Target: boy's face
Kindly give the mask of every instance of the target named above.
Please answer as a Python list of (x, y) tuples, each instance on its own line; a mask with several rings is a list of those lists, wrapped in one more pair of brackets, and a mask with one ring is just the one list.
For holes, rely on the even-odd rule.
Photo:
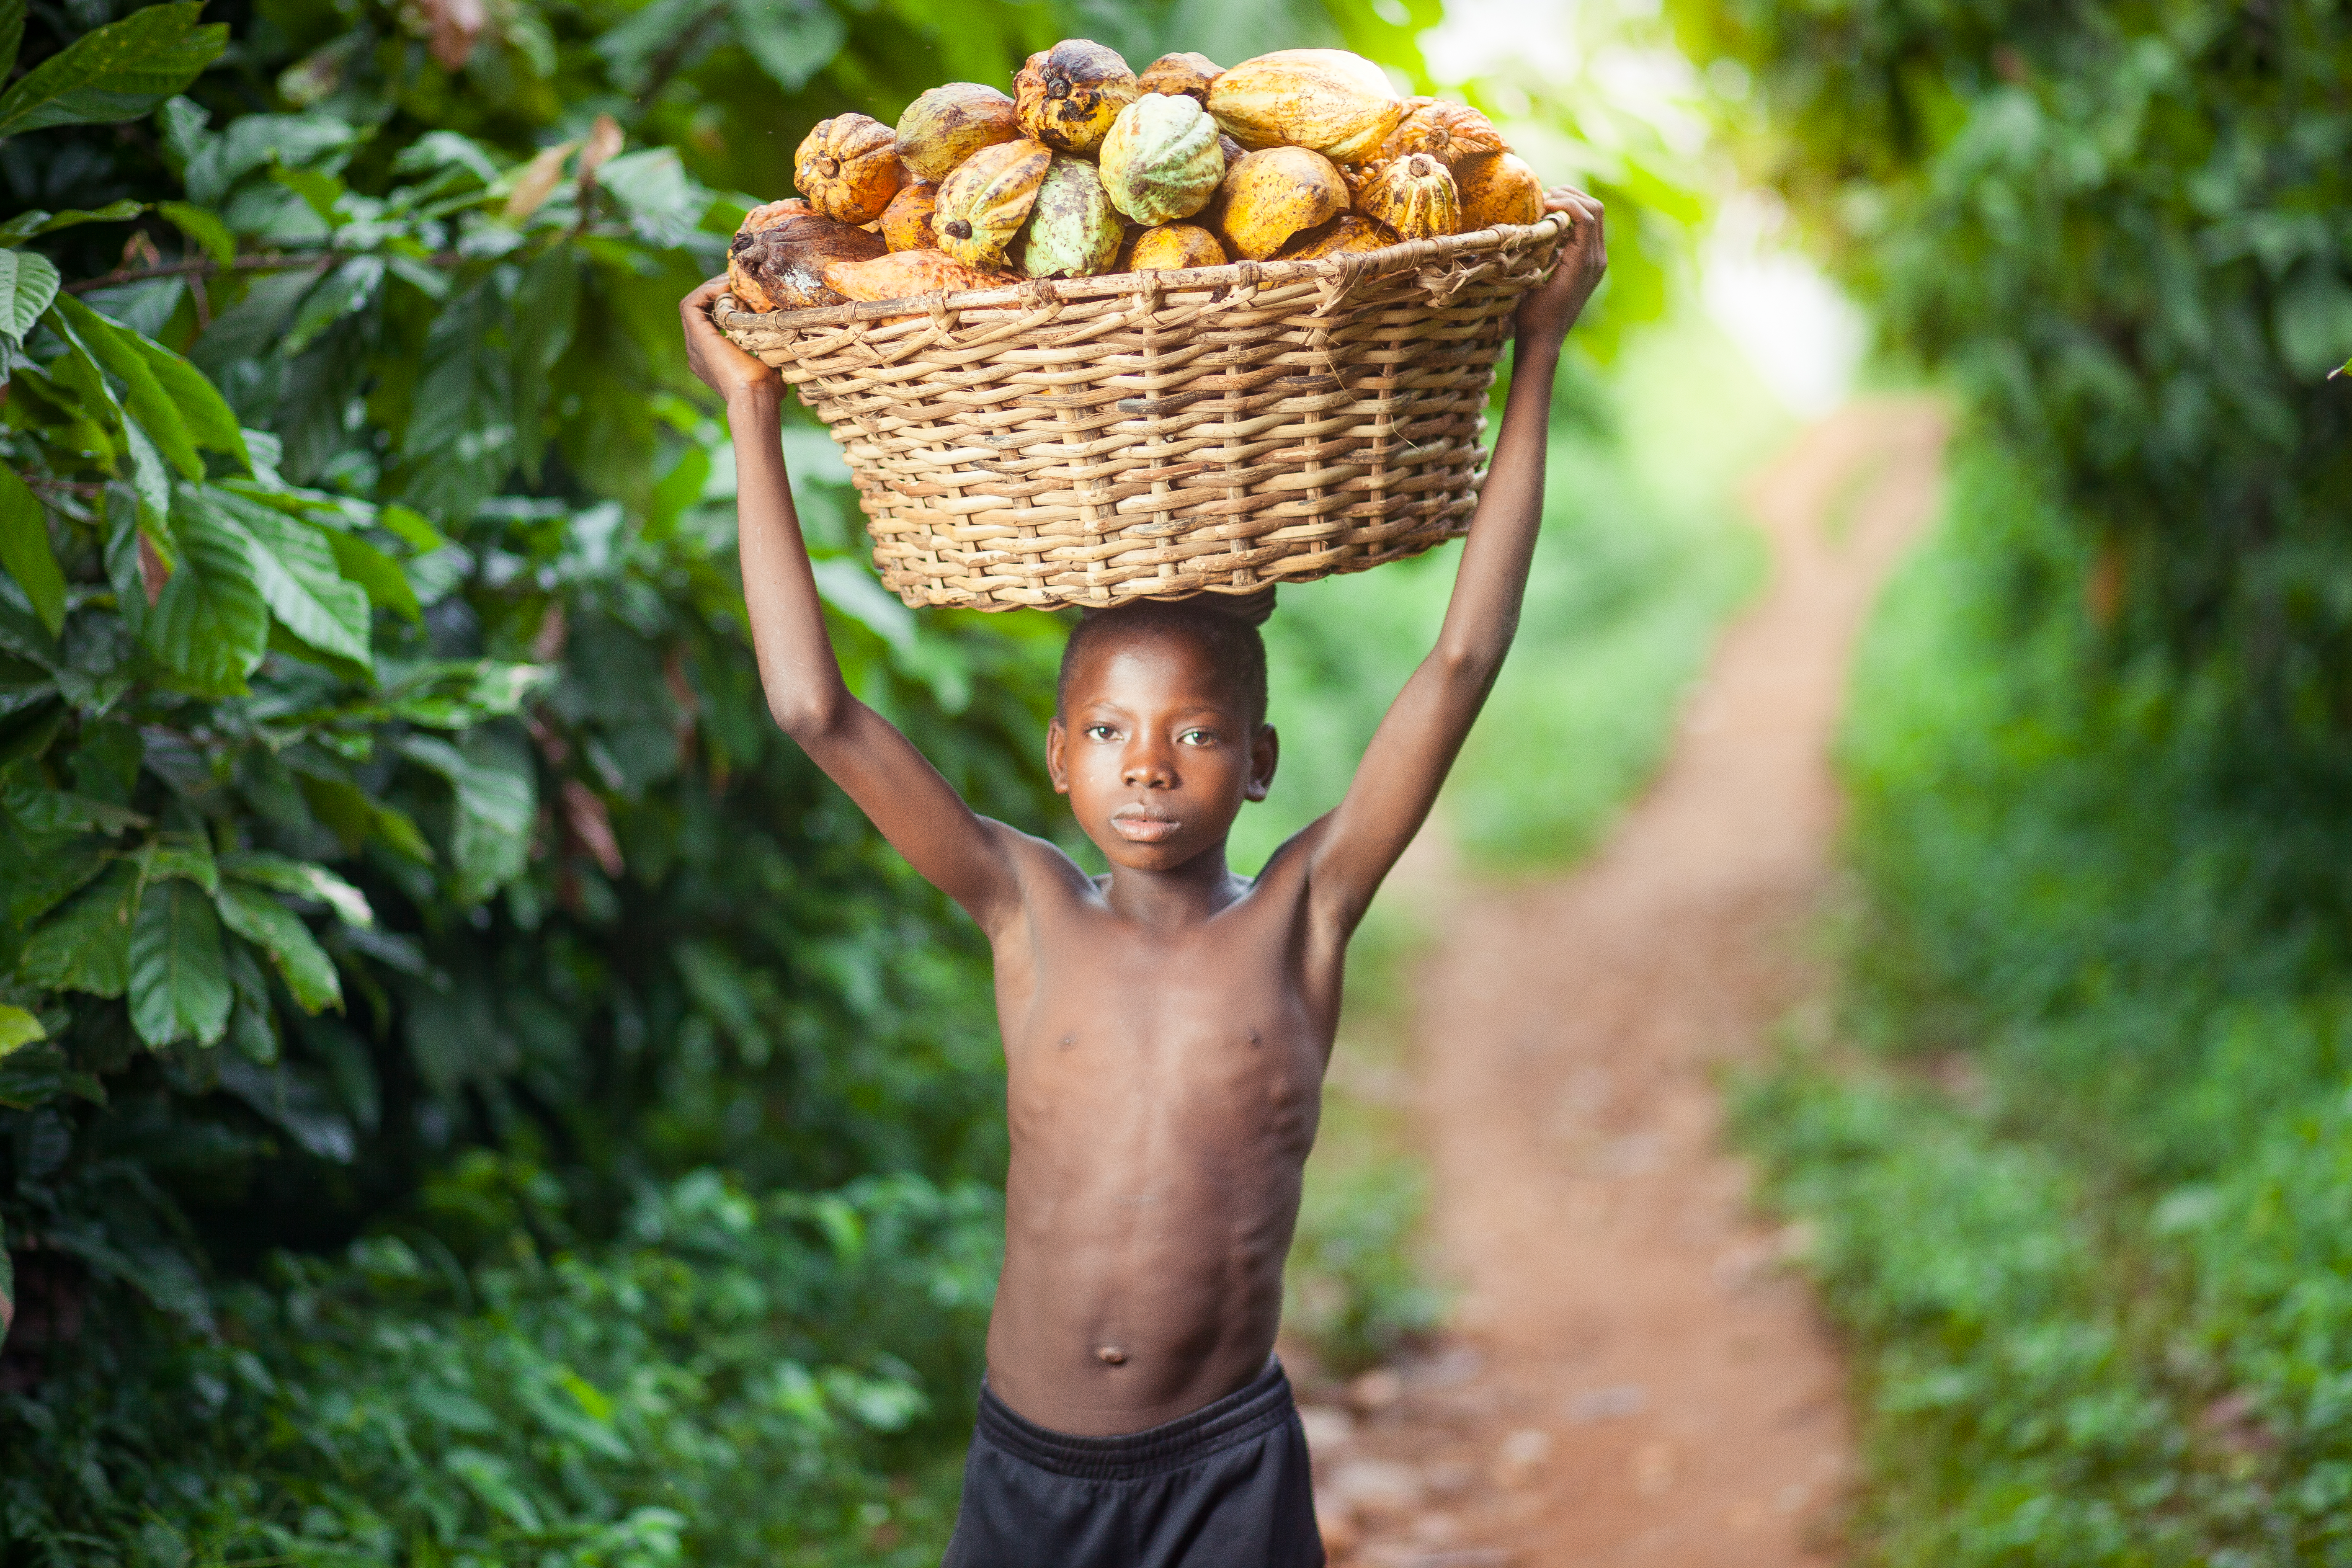
[(1048, 729), (1047, 761), (1055, 788), (1068, 795), (1081, 827), (1115, 866), (1138, 870), (1171, 870), (1222, 845), (1244, 801), (1264, 800), (1275, 770), (1277, 742), (1272, 727), (1254, 724), (1201, 647), (1183, 636), (1146, 632), (1119, 638), (1087, 652), (1072, 673), (1066, 706)]

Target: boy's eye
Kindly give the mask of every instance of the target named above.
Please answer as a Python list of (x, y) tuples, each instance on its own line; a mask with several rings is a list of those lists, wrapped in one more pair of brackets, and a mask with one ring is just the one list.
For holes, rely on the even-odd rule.
[(1110, 725), (1097, 723), (1087, 726), (1083, 731), (1084, 736), (1087, 739), (1099, 742), (1115, 738), (1116, 732)]
[(1204, 746), (1214, 744), (1216, 740), (1215, 731), (1195, 728), (1184, 731), (1179, 735), (1180, 742), (1189, 744)]

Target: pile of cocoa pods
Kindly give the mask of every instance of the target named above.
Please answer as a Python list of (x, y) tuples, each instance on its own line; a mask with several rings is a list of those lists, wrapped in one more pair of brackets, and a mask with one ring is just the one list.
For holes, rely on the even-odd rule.
[(1296, 48), (1261, 56), (1225, 70), (1196, 52), (1164, 55), (1138, 76), (1115, 50), (1074, 38), (1028, 58), (1010, 96), (984, 84), (951, 83), (924, 91), (892, 127), (858, 113), (822, 121), (798, 146), (793, 169), (798, 196), (753, 209), (734, 238), (730, 258), (730, 290), (743, 308), (762, 312), (998, 286), (1021, 279), (1214, 266), (1236, 259), (1318, 258), (1541, 217), (1541, 184), (1481, 112), (1462, 104), (1396, 94), (1378, 65), (1344, 50)]

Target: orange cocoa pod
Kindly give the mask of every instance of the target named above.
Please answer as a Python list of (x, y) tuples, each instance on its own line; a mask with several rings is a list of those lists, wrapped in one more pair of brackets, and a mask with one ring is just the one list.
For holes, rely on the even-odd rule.
[(1281, 146), (1247, 153), (1228, 171), (1211, 211), (1228, 252), (1255, 260), (1272, 257), (1297, 233), (1318, 227), (1349, 210), (1349, 198), (1343, 178), (1329, 160), (1303, 147)]
[(933, 223), (940, 249), (967, 265), (984, 267), (1003, 264), (1008, 247), (1029, 219), (1054, 154), (1042, 142), (1025, 140), (986, 146), (956, 168), (939, 184)]
[(1119, 112), (1140, 95), (1136, 78), (1118, 52), (1087, 39), (1066, 39), (1047, 50), (1030, 56), (1015, 79), (1016, 110), (1021, 129), (1029, 137), (1062, 153), (1093, 154)]
[(794, 158), (794, 185), (824, 216), (856, 226), (879, 217), (902, 183), (902, 171), (892, 130), (866, 115), (847, 113), (819, 122), (799, 146)]
[(1357, 194), (1357, 209), (1405, 239), (1425, 238), (1455, 233), (1461, 218), (1461, 200), (1453, 177), (1440, 159), (1425, 153), (1413, 153), (1381, 166), (1365, 180)]
[(1022, 138), (1014, 100), (994, 88), (974, 83), (950, 83), (926, 90), (903, 113), (895, 131), (895, 146), (901, 163), (917, 177), (936, 183), (982, 148)]
[(992, 288), (1019, 280), (1013, 274), (969, 266), (937, 249), (913, 249), (864, 260), (838, 262), (825, 268), (824, 280), (828, 287), (851, 300), (884, 300), (908, 299), (929, 293)]
[(738, 235), (759, 232), (792, 218), (809, 216), (814, 211), (804, 198), (793, 197), (763, 204), (751, 209), (739, 226)]
[(1144, 230), (1133, 240), (1125, 270), (1169, 270), (1225, 265), (1229, 258), (1216, 237), (1205, 228), (1192, 224), (1171, 223)]
[(1410, 108), (1396, 128), (1372, 154), (1372, 162), (1385, 163), (1418, 153), (1429, 154), (1450, 166), (1464, 159), (1482, 153), (1508, 151), (1507, 142), (1482, 112), (1465, 105), (1433, 99), (1407, 100)]
[(914, 179), (902, 186), (880, 218), (880, 230), (892, 252), (937, 247), (937, 239), (933, 226), (938, 186), (929, 180)]
[(1499, 225), (1528, 225), (1538, 221), (1544, 215), (1544, 194), (1539, 181), (1529, 167), (1513, 153), (1506, 152), (1477, 155), (1463, 161), (1453, 170), (1460, 197), (1459, 232), (1473, 232)]
[(1166, 53), (1138, 75), (1139, 93), (1192, 97), (1205, 105), (1209, 89), (1223, 70), (1205, 56), (1192, 52)]
[(1385, 248), (1400, 243), (1398, 237), (1370, 220), (1349, 213), (1318, 229), (1297, 237), (1279, 254), (1279, 259), (1315, 259), (1352, 252), (1368, 252)]
[(870, 258), (886, 253), (884, 239), (861, 228), (803, 211), (782, 215), (762, 228), (740, 230), (729, 248), (729, 287), (740, 304), (753, 311), (796, 310), (839, 303), (841, 298), (823, 281), (826, 266)]

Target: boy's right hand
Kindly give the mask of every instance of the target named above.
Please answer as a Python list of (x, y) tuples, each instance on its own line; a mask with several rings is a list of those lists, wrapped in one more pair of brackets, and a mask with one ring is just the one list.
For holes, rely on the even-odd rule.
[(712, 303), (730, 289), (727, 278), (722, 275), (703, 283), (682, 300), (679, 308), (689, 364), (694, 374), (730, 404), (746, 395), (773, 395), (782, 387), (781, 378), (773, 368), (735, 345), (714, 324), (709, 314)]

